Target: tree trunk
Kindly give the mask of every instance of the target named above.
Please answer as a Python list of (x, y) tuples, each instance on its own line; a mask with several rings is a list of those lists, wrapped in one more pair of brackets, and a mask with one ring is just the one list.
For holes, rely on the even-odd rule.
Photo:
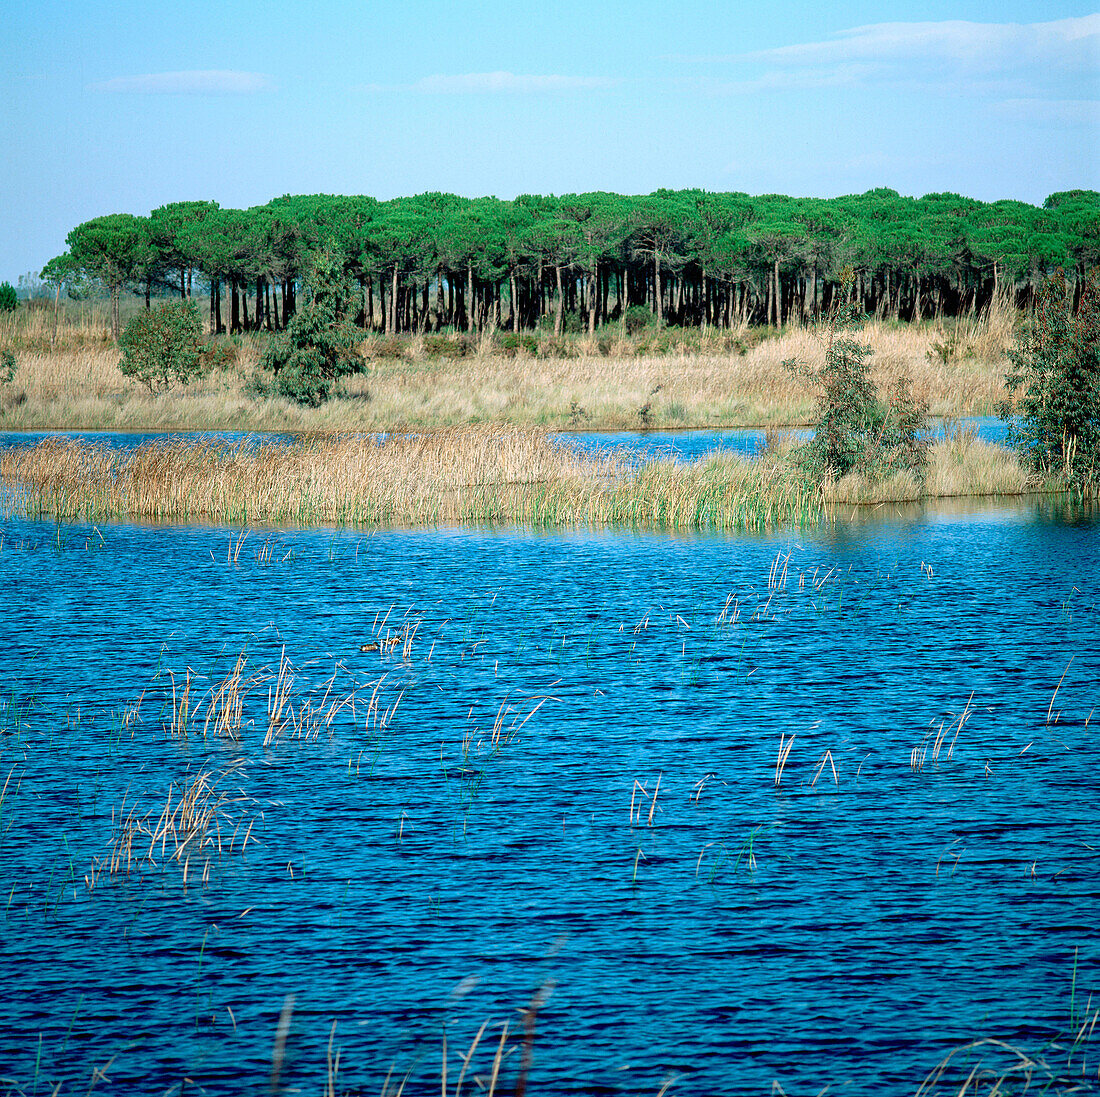
[(233, 275), (230, 279), (230, 296), (231, 300), (230, 309), (230, 334), (235, 334), (240, 331), (240, 322), (239, 301), (237, 279)]
[(215, 304), (217, 295), (217, 280), (212, 278), (210, 282), (209, 309), (209, 326), (211, 335), (216, 334), (216, 322), (215, 318), (216, 308)]
[(467, 326), (469, 335), (474, 332), (476, 323), (475, 312), (474, 284), (473, 280), (472, 263), (468, 261), (467, 266)]
[(515, 269), (510, 266), (509, 271), (510, 303), (510, 309), (511, 329), (514, 334), (518, 334), (519, 330), (519, 312), (517, 292), (517, 281)]
[(544, 314), (545, 298), (545, 288), (544, 265), (541, 255), (538, 261), (538, 266), (536, 282), (537, 292), (534, 298), (534, 307), (531, 319), (533, 327), (537, 328), (539, 322)]
[(659, 327), (663, 325), (664, 314), (660, 270), (660, 257), (658, 252), (654, 252), (654, 291), (655, 311), (657, 319), (657, 323)]
[(563, 319), (564, 295), (562, 280), (562, 268), (560, 264), (555, 264), (556, 286), (556, 293), (555, 316), (554, 331), (555, 337), (560, 337), (562, 333)]
[(774, 281), (775, 323), (778, 330), (782, 325), (782, 308), (781, 285), (779, 269), (780, 265), (778, 257), (774, 262)]
[(220, 334), (223, 330), (223, 326), (221, 306), (222, 300), (222, 291), (220, 279), (215, 279), (216, 292), (214, 298), (214, 334)]
[(387, 324), (387, 333), (393, 335), (397, 333), (397, 323), (398, 315), (397, 311), (398, 295), (398, 265), (395, 263), (392, 269), (389, 309), (389, 316)]

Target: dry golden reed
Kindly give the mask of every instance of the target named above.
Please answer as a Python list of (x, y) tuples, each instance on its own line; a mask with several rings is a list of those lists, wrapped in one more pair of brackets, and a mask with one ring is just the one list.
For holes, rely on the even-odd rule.
[(201, 442), (155, 442), (127, 451), (66, 439), (50, 439), (30, 448), (7, 451), (0, 460), (0, 474), (14, 489), (8, 508), (67, 519), (119, 517), (235, 523), (440, 525), (491, 522), (562, 527), (576, 525), (718, 529), (757, 528), (817, 518), (820, 494), (785, 464), (717, 455), (689, 464), (658, 460), (637, 464), (619, 455), (594, 457), (555, 443), (546, 432), (503, 427), (455, 428), (386, 438), (348, 435), (247, 448)]

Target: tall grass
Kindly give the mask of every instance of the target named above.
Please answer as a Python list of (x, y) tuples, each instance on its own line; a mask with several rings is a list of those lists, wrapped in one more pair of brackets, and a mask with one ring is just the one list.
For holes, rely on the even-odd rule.
[(689, 464), (666, 460), (637, 461), (619, 454), (590, 456), (554, 442), (545, 431), (502, 427), (471, 427), (383, 437), (366, 435), (320, 436), (289, 445), (271, 443), (248, 449), (198, 441), (152, 442), (129, 451), (59, 437), (0, 455), (6, 511), (94, 521), (117, 517), (241, 524), (296, 524), (450, 525), (496, 523), (562, 528), (583, 526), (632, 528), (759, 529), (814, 522), (834, 503), (866, 503), (958, 495), (1015, 494), (1037, 488), (1009, 451), (955, 432), (931, 448), (929, 474), (924, 488), (907, 472), (884, 481), (865, 481), (854, 474), (820, 486), (809, 481), (784, 449), (754, 461), (727, 454), (711, 454)]
[[(155, 397), (121, 375), (105, 314), (87, 306), (83, 312), (62, 313), (55, 327), (51, 309), (22, 309), (0, 321), (0, 346), (13, 349), (19, 366), (14, 381), (0, 388), (0, 427), (258, 429), (321, 430), (422, 428), (489, 422), (560, 427), (615, 428), (802, 424), (812, 419), (814, 395), (781, 365), (792, 357), (812, 367), (821, 365), (825, 344), (814, 328), (760, 329), (739, 333), (666, 330), (629, 339), (615, 327), (599, 337), (540, 338), (536, 354), (508, 350), (492, 334), (461, 344), (443, 336), (365, 337), (361, 348), (369, 359), (367, 372), (347, 380), (343, 392), (318, 409), (303, 408), (279, 398), (256, 398), (249, 391), (266, 335), (252, 334), (231, 340), (233, 364), (185, 387)], [(872, 378), (886, 390), (903, 373), (912, 377), (914, 396), (928, 402), (934, 415), (986, 414), (1004, 396), (1005, 350), (1015, 315), (995, 310), (977, 320), (909, 325), (870, 320), (858, 336), (873, 347)], [(453, 343), (464, 355), (444, 353)]]
[(556, 527), (610, 525), (628, 527), (738, 529), (817, 520), (818, 492), (787, 466), (718, 455), (689, 465), (657, 460), (636, 465), (619, 456), (591, 457), (554, 443), (545, 432), (485, 426), (392, 437), (348, 436), (307, 439), (299, 444), (236, 448), (201, 442), (152, 443), (127, 452), (66, 439), (50, 439), (30, 448), (9, 451), (0, 458), (0, 474), (16, 488), (9, 496), (8, 508), (65, 518), (138, 517), (161, 520), (203, 520), (241, 524), (264, 523), (464, 524), (494, 522)]

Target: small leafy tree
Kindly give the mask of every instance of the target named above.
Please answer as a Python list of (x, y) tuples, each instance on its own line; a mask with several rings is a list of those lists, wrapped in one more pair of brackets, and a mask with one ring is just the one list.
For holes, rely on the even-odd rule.
[(323, 252), (318, 257), (307, 279), (308, 301), (295, 312), (286, 330), (272, 336), (260, 360), (261, 367), (272, 374), (274, 391), (302, 404), (317, 406), (328, 398), (334, 384), (343, 377), (361, 370), (364, 362), (355, 348), (363, 336), (350, 320), (359, 306), (356, 290), (331, 252)]
[(927, 407), (913, 397), (908, 376), (900, 378), (891, 389), (885, 407), (880, 401), (868, 366), (872, 348), (855, 339), (856, 312), (851, 305), (840, 306), (829, 319), (825, 365), (816, 372), (790, 359), (783, 364), (819, 387), (814, 437), (800, 449), (803, 466), (815, 477), (828, 476), (841, 477), (854, 469), (874, 478), (908, 469), (922, 479), (927, 459)]
[(123, 374), (147, 385), (151, 392), (166, 391), (173, 382), (184, 384), (208, 371), (200, 317), (195, 303), (187, 299), (164, 303), (152, 309), (136, 313), (128, 322), (119, 340), (123, 355), (119, 366)]
[(1072, 308), (1074, 290), (1060, 271), (1040, 285), (1033, 316), (1022, 326), (1008, 355), (1013, 368), (1005, 377), (1009, 396), (997, 409), (1010, 422), (1009, 441), (1016, 447), (1024, 463), (1034, 471), (1063, 476), (1067, 482), (1081, 486), (1096, 481), (1100, 472), (1100, 273), (1093, 271), (1086, 277), (1076, 314)]
[(9, 282), (5, 281), (0, 284), (0, 312), (11, 312), (16, 310), (18, 306), (18, 300), (17, 291), (13, 288)]

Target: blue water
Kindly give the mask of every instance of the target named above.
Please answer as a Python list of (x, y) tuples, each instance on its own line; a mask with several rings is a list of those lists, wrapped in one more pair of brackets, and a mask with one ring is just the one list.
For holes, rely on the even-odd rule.
[[(1100, 669), (1100, 535), (1095, 518), (1063, 503), (1038, 501), (885, 511), (822, 529), (757, 536), (489, 530), (251, 532), (217, 528), (0, 522), (0, 786), (11, 774), (0, 810), (0, 1093), (86, 1093), (98, 1067), (97, 1093), (270, 1093), (280, 1011), (290, 1016), (277, 1086), (324, 1092), (329, 1041), (340, 1056), (336, 1092), (379, 1094), (390, 1068), (410, 1093), (440, 1092), (441, 1033), (447, 1033), (450, 1090), (480, 1025), (489, 1022), (469, 1068), (487, 1085), (506, 1020), (503, 1091), (520, 1075), (524, 1008), (539, 992), (528, 1092), (645, 1094), (746, 1092), (911, 1094), (947, 1052), (985, 1035), (1034, 1051), (1068, 1026), (1098, 982), (1100, 751), (1094, 725)], [(193, 841), (187, 871), (159, 851), (112, 876), (106, 865), (123, 816), (134, 807), (154, 826), (172, 786), (205, 771), (224, 793), (221, 852)], [(202, 704), (247, 653), (239, 739), (202, 735)], [(274, 677), (284, 657), (295, 669), (287, 700), (301, 722), (264, 747)], [(186, 738), (171, 736), (173, 683), (178, 699), (190, 667), (196, 721)], [(359, 651), (376, 636), (416, 625), (407, 653)], [(777, 754), (794, 737), (777, 787)]]
[[(757, 456), (766, 447), (765, 431), (759, 428), (713, 430), (703, 429), (628, 431), (611, 432), (583, 431), (556, 432), (556, 437), (585, 451), (604, 452), (611, 450), (635, 456), (691, 461), (711, 452), (731, 452), (746, 456)], [(294, 441), (295, 435), (287, 433), (217, 431), (211, 432), (134, 432), (84, 431), (64, 432), (48, 431), (0, 432), (0, 449), (21, 446), (32, 446), (47, 438), (64, 434), (114, 447), (129, 448), (148, 442), (198, 438), (215, 443), (252, 444)], [(1003, 443), (1007, 433), (1007, 423), (993, 417), (973, 417), (950, 421), (949, 428), (971, 429), (983, 441)], [(930, 434), (935, 438), (944, 436), (945, 423), (941, 420), (932, 423)], [(806, 428), (782, 432), (803, 441), (813, 433)]]
[[(612, 449), (633, 455), (691, 461), (711, 452), (728, 452), (755, 457), (766, 447), (766, 434), (762, 428), (712, 430), (702, 429), (630, 431), (616, 432), (563, 432), (560, 436), (587, 450), (602, 451)], [(946, 429), (972, 429), (979, 440), (1000, 444), (1005, 441), (1008, 428), (1004, 421), (993, 417), (973, 417), (947, 422), (938, 419), (932, 423), (930, 433), (933, 438), (942, 438)], [(813, 434), (810, 429), (798, 428), (781, 432), (803, 442)]]
[(262, 443), (290, 443), (296, 438), (294, 434), (282, 432), (199, 431), (136, 431), (132, 432), (112, 431), (0, 431), (0, 450), (23, 447), (31, 447), (49, 438), (70, 437), (114, 448), (131, 449), (146, 443), (170, 443), (183, 440), (199, 440), (215, 444), (258, 445)]

